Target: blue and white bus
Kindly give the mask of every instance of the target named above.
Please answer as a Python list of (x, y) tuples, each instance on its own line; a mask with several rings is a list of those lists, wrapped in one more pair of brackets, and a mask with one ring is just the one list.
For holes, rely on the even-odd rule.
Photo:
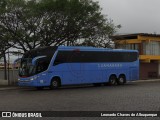
[(18, 82), (19, 86), (30, 86), (40, 88), (46, 87), (50, 87), (51, 89), (55, 89), (61, 86), (65, 85), (88, 84), (100, 85), (102, 84), (109, 83), (110, 85), (114, 85), (118, 84), (120, 85), (126, 83), (126, 81), (137, 80), (139, 79), (139, 58), (138, 51), (136, 50), (109, 49), (104, 48), (84, 47), (67, 47), (65, 46), (53, 47), (45, 47), (39, 48), (26, 52), (21, 59), (21, 63), (19, 71), (19, 78)]

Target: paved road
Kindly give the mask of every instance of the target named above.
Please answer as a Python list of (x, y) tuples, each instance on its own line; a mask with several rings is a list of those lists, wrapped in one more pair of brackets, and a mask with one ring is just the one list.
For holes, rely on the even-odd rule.
[(160, 82), (155, 81), (153, 82), (141, 82), (129, 83), (125, 85), (119, 86), (107, 86), (95, 87), (91, 86), (73, 87), (69, 87), (63, 88), (56, 90), (51, 90), (47, 89), (38, 91), (39, 90), (27, 88), (11, 89), (1, 90), (0, 93), (0, 111), (160, 111)]

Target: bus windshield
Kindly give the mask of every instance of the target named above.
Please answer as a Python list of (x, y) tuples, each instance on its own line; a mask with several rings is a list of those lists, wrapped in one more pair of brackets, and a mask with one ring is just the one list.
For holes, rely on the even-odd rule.
[[(44, 71), (47, 70), (47, 69), (49, 65), (50, 61), (52, 58), (57, 48), (58, 47), (42, 47), (44, 48), (39, 48), (26, 52), (23, 56), (21, 60), (21, 62), (19, 70), (19, 76), (22, 77), (29, 77)], [(35, 64), (32, 64), (32, 62), (34, 59), (35, 58), (39, 56), (45, 56), (47, 57), (37, 59), (35, 60)]]
[(26, 58), (21, 60), (21, 65), (19, 69), (19, 74), (22, 78), (23, 75), (23, 77), (27, 77), (35, 74), (36, 70), (36, 66), (32, 65), (32, 59), (30, 58)]
[(37, 74), (46, 70), (47, 70), (47, 69), (49, 65), (49, 61), (48, 60), (44, 58), (40, 59), (37, 60), (35, 65), (32, 64), (32, 59), (28, 58), (29, 59), (22, 59), (21, 64), (21, 66), (19, 70), (19, 75), (22, 77), (27, 77)]

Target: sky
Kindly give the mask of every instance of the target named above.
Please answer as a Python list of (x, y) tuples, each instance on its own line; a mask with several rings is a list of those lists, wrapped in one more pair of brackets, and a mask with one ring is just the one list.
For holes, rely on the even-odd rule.
[(118, 29), (118, 33), (122, 34), (139, 33), (150, 33), (155, 34), (153, 33), (160, 34), (160, 0), (97, 0), (103, 10), (102, 11), (103, 14), (107, 15), (107, 17), (112, 19), (116, 25), (121, 24), (122, 27), (119, 31)]

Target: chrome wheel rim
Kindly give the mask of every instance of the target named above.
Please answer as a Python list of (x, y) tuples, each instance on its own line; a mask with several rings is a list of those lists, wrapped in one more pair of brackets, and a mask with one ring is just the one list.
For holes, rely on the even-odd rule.
[(54, 87), (57, 87), (58, 85), (57, 81), (53, 81), (52, 84)]
[(115, 84), (116, 80), (115, 79), (111, 79), (111, 84)]
[(121, 77), (119, 80), (119, 82), (123, 83), (124, 82), (124, 78)]

